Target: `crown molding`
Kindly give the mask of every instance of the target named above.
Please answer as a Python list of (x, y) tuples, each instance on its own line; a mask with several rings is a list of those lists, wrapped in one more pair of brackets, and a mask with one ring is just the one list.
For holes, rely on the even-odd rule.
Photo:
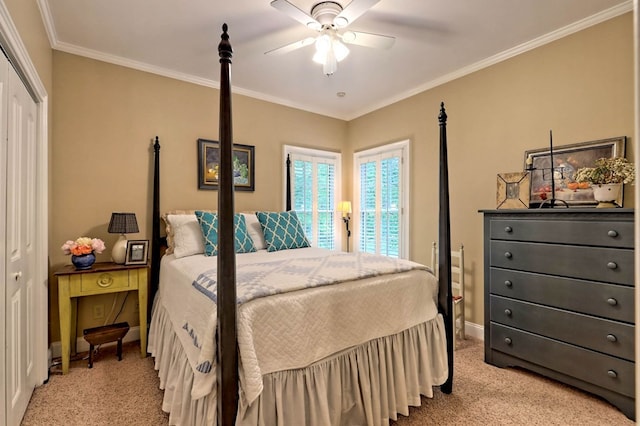
[[(341, 115), (334, 112), (299, 103), (236, 86), (231, 89), (233, 93), (333, 118), (349, 121), (402, 100), (496, 64), (613, 18), (633, 10), (633, 0), (627, 0), (625, 2), (542, 36), (447, 74), (392, 97), (371, 105), (364, 109), (356, 111), (352, 114)], [(217, 81), (179, 72), (110, 54), (84, 48), (58, 40), (50, 10), (46, 0), (37, 0), (39, 5), (50, 44), (53, 49), (158, 75), (216, 89), (221, 87)]]
[(345, 119), (349, 121), (356, 118), (423, 92), (478, 71), (542, 46), (575, 33), (611, 19), (633, 10), (633, 0), (627, 0), (626, 2), (586, 18), (542, 36), (509, 49), (492, 56), (428, 82), (379, 103), (370, 106)]

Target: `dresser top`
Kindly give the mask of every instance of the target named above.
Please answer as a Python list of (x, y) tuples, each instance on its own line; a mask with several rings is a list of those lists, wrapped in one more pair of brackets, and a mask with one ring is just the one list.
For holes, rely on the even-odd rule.
[(508, 214), (513, 215), (520, 214), (524, 215), (539, 214), (586, 214), (584, 213), (593, 214), (633, 214), (635, 209), (629, 208), (563, 208), (557, 207), (559, 208), (541, 208), (519, 209), (485, 209), (477, 211), (484, 214)]

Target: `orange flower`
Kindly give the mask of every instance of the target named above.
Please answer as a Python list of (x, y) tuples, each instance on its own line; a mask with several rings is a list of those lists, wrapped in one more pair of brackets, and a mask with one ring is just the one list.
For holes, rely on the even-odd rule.
[(91, 253), (93, 250), (91, 246), (83, 245), (77, 245), (79, 246), (72, 247), (70, 250), (72, 254), (77, 256)]

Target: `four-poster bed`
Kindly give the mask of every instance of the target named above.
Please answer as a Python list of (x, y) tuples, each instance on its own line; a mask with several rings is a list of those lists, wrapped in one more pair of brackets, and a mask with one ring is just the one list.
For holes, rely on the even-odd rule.
[[(148, 349), (155, 358), (164, 395), (163, 410), (170, 412), (170, 424), (249, 424), (268, 425), (309, 424), (386, 424), (398, 414), (408, 414), (408, 405), (420, 405), (420, 395), (432, 396), (435, 385), (445, 393), (452, 392), (453, 362), (453, 333), (451, 320), (450, 241), (446, 139), (446, 115), (442, 104), (440, 114), (440, 181), (439, 280), (424, 266), (408, 261), (358, 253), (337, 253), (306, 246), (304, 235), (292, 246), (276, 247), (269, 221), (287, 220), (295, 223), (295, 212), (234, 213), (230, 67), (232, 52), (225, 23), (219, 49), (221, 68), (220, 91), (220, 144), (218, 208), (216, 213), (202, 211), (166, 214), (168, 239), (173, 240), (167, 253), (160, 261), (159, 142), (156, 137), (155, 153), (151, 294), (155, 296)], [(186, 252), (179, 245), (181, 229), (197, 230), (199, 224), (208, 251), (213, 243), (215, 258), (205, 256), (201, 247)], [(238, 235), (241, 230), (252, 249), (238, 251)], [(315, 270), (322, 264), (322, 275), (300, 274), (300, 270)], [(366, 273), (345, 273), (347, 265)], [(287, 208), (290, 209), (290, 189), (287, 181)], [(218, 232), (206, 234), (206, 225)]]

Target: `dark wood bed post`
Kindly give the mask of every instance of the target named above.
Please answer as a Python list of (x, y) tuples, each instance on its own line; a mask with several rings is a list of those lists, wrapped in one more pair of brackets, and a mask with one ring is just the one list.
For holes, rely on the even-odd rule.
[(440, 193), (439, 202), (439, 256), (438, 260), (439, 282), (439, 309), (444, 318), (447, 343), (448, 368), (449, 372), (447, 380), (441, 387), (442, 392), (448, 394), (452, 392), (454, 339), (452, 318), (453, 314), (451, 280), (451, 257), (450, 224), (449, 192), (446, 125), (447, 118), (443, 101), (438, 118), (440, 130), (440, 178), (439, 189)]
[(290, 156), (288, 153), (286, 161), (286, 211), (288, 211), (292, 210), (291, 203), (291, 180), (290, 171), (291, 163)]
[(226, 22), (222, 28), (221, 42), (218, 47), (221, 67), (220, 82), (220, 102), (219, 135), (220, 146), (218, 204), (218, 229), (219, 247), (217, 259), (217, 317), (218, 321), (217, 338), (217, 397), (218, 425), (231, 426), (235, 424), (238, 406), (238, 389), (239, 385), (236, 316), (236, 266), (234, 232), (234, 186), (232, 149), (233, 142), (230, 74), (232, 51), (227, 32), (228, 28)]
[(160, 176), (159, 153), (160, 147), (158, 135), (153, 145), (154, 155), (154, 172), (153, 195), (152, 218), (152, 228), (151, 264), (150, 283), (150, 288), (147, 315), (148, 320), (147, 323), (150, 324), (154, 298), (159, 286), (160, 258), (160, 207), (159, 182)]

